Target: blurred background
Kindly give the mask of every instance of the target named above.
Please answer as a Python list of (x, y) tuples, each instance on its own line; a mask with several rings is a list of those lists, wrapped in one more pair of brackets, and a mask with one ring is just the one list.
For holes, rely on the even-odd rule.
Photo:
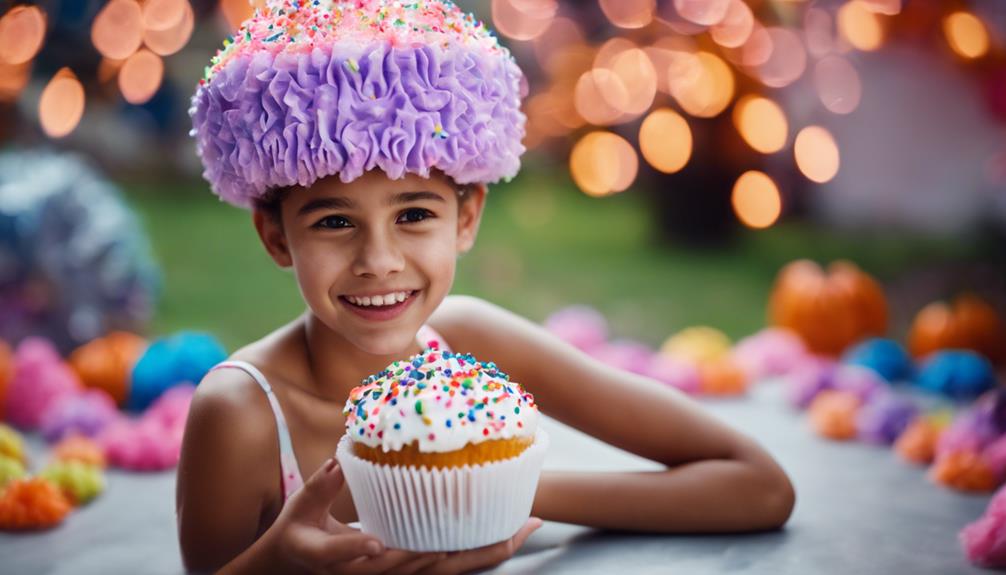
[[(565, 304), (586, 303), (607, 315), (613, 334), (655, 344), (687, 325), (712, 325), (734, 338), (750, 334), (766, 324), (766, 304), (777, 271), (791, 259), (850, 260), (881, 281), (890, 306), (892, 336), (902, 338), (918, 309), (934, 300), (974, 291), (1002, 312), (1006, 305), (1006, 3), (999, 0), (477, 0), (457, 2), (494, 28), (527, 74), (528, 151), (519, 177), (493, 187), (477, 248), (461, 260), (455, 292), (479, 295), (539, 321)], [(13, 342), (38, 325), (66, 351), (116, 327), (153, 335), (189, 328), (210, 331), (230, 350), (263, 335), (304, 309), (292, 276), (274, 266), (256, 239), (249, 214), (219, 202), (208, 190), (190, 137), (189, 100), (210, 59), (253, 8), (246, 0), (8, 0), (0, 3), (0, 334)]]

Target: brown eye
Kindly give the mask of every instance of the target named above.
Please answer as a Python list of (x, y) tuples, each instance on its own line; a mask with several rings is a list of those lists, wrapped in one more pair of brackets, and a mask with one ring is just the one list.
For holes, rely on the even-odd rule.
[(398, 218), (397, 223), (416, 223), (434, 217), (433, 213), (428, 210), (420, 208), (411, 208), (402, 212), (402, 213)]
[(338, 229), (352, 227), (348, 219), (342, 216), (334, 215), (324, 217), (312, 226), (313, 228), (324, 229)]

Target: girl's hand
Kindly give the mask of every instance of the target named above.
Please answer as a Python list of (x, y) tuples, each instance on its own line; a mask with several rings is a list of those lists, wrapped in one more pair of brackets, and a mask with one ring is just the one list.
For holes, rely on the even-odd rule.
[(379, 540), (335, 520), (329, 510), (344, 481), (341, 469), (333, 457), (312, 475), (301, 489), (290, 498), (268, 533), (273, 539), (273, 548), (283, 563), (293, 562), (313, 573), (348, 575), (368, 575), (382, 573), (400, 573), (404, 575), (416, 573), (440, 560), (446, 561), (444, 554), (427, 553), (423, 554), (398, 550), (386, 550)]

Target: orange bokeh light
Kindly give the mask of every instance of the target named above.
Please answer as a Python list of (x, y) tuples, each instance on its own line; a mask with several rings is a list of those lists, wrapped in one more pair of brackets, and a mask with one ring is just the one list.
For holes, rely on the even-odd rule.
[(862, 51), (871, 51), (876, 50), (882, 45), (884, 38), (884, 31), (882, 23), (878, 15), (869, 9), (862, 0), (851, 0), (842, 6), (838, 11), (837, 16), (838, 28), (843, 38), (852, 46)]
[(493, 22), (497, 31), (502, 35), (512, 39), (522, 41), (531, 40), (545, 32), (550, 26), (558, 8), (557, 0), (492, 0), (491, 8)]
[(674, 0), (674, 6), (679, 16), (684, 19), (695, 24), (706, 26), (711, 26), (720, 23), (724, 19), (731, 4), (731, 0)]
[(668, 108), (662, 108), (653, 111), (645, 118), (640, 127), (639, 138), (640, 149), (645, 160), (657, 170), (666, 173), (674, 173), (680, 171), (688, 162), (691, 156), (693, 143), (691, 131), (686, 120), (674, 111)]
[(136, 51), (142, 43), (143, 25), (143, 15), (139, 4), (133, 0), (110, 0), (96, 16), (92, 25), (91, 32), (92, 41), (95, 47), (103, 56), (114, 59), (126, 59)]
[(596, 68), (584, 73), (577, 82), (574, 92), (574, 104), (577, 112), (588, 122), (595, 125), (609, 125), (617, 122), (623, 117), (623, 112), (629, 101), (629, 94), (621, 79), (613, 72), (605, 68)]
[(186, 0), (145, 0), (142, 7), (143, 17), (143, 25), (146, 30), (165, 30), (177, 26), (181, 21), (185, 14), (185, 6), (189, 2)]
[(740, 61), (742, 65), (752, 68), (765, 64), (771, 57), (774, 50), (773, 39), (767, 28), (756, 22), (751, 33), (746, 41), (741, 48), (741, 52)]
[(12, 65), (0, 60), (0, 102), (7, 102), (16, 100), (29, 81), (32, 66), (31, 62), (25, 62), (20, 64)]
[(604, 196), (623, 191), (631, 185), (638, 172), (638, 158), (634, 149), (624, 138), (610, 132), (596, 131), (583, 136), (574, 146), (570, 156), (570, 171), (574, 181), (583, 192), (592, 196)]
[(799, 132), (795, 140), (794, 151), (796, 163), (801, 172), (809, 179), (818, 183), (825, 183), (834, 178), (840, 168), (840, 156), (838, 147), (833, 137), (825, 128), (818, 126), (808, 126)]
[(741, 46), (747, 41), (754, 29), (754, 16), (749, 6), (742, 0), (731, 0), (730, 4), (724, 17), (720, 22), (711, 27), (709, 33), (715, 43), (727, 48), (736, 48)]
[(645, 27), (652, 22), (656, 8), (656, 0), (599, 0), (600, 8), (607, 18), (616, 26), (621, 28), (632, 29)]
[(172, 27), (162, 30), (145, 29), (143, 36), (144, 45), (159, 56), (169, 56), (181, 50), (188, 42), (191, 37), (195, 23), (192, 7), (188, 1), (183, 1), (183, 17)]
[(264, 7), (266, 0), (220, 0), (220, 4), (219, 8), (223, 16), (231, 31), (237, 31), (245, 20), (252, 16), (256, 8)]
[(132, 104), (141, 104), (150, 100), (160, 87), (164, 73), (164, 65), (162, 59), (151, 51), (143, 49), (137, 52), (128, 59), (121, 68), (118, 75), (118, 84), (125, 100)]
[(556, 61), (566, 56), (569, 52), (578, 48), (583, 48), (584, 36), (580, 26), (570, 18), (555, 17), (546, 32), (536, 38), (534, 42), (534, 50), (538, 61), (544, 70), (553, 75), (562, 70), (562, 64), (557, 65)]
[[(628, 95), (620, 111), (630, 116), (637, 117), (647, 111), (652, 105), (657, 89), (657, 76), (656, 71), (645, 51), (637, 48), (632, 48), (621, 53), (612, 60), (610, 69), (620, 80)], [(613, 98), (609, 98), (609, 92), (602, 87), (602, 94), (611, 105), (615, 106), (621, 94), (615, 94)]]
[(731, 69), (720, 57), (708, 52), (700, 52), (681, 59), (670, 77), (670, 90), (672, 95), (685, 111), (692, 116), (705, 118), (714, 117), (720, 113), (728, 106), (734, 95), (735, 81)]
[(736, 215), (741, 222), (750, 228), (761, 229), (769, 227), (777, 221), (781, 213), (782, 204), (781, 197), (777, 186), (769, 176), (761, 172), (752, 170), (741, 175), (736, 182), (732, 192), (731, 202)]
[(989, 36), (986, 28), (982, 21), (972, 14), (967, 12), (956, 12), (946, 17), (943, 22), (943, 29), (948, 42), (953, 51), (964, 58), (974, 59), (985, 55), (989, 49)]
[(36, 6), (16, 6), (8, 11), (0, 20), (0, 59), (10, 65), (22, 64), (33, 59), (42, 46), (46, 29), (46, 14)]
[(62, 68), (54, 76), (42, 91), (39, 104), (39, 120), (44, 131), (50, 138), (61, 138), (72, 132), (78, 125), (83, 115), (85, 104), (85, 93), (81, 83), (69, 68)]
[(749, 95), (740, 99), (735, 105), (732, 119), (736, 128), (746, 143), (760, 153), (769, 154), (777, 152), (786, 145), (788, 134), (788, 124), (785, 114), (778, 104), (771, 100), (760, 96)]

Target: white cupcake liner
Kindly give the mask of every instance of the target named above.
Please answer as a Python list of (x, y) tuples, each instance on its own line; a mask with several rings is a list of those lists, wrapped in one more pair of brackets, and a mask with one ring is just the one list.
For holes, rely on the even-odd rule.
[(477, 548), (508, 539), (516, 533), (529, 517), (548, 441), (548, 435), (539, 428), (534, 443), (517, 457), (481, 465), (439, 469), (422, 467), (379, 465), (357, 457), (352, 451), (352, 440), (345, 435), (339, 443), (337, 454), (357, 510), (362, 531), (377, 536), (387, 547), (417, 551), (453, 551)]

